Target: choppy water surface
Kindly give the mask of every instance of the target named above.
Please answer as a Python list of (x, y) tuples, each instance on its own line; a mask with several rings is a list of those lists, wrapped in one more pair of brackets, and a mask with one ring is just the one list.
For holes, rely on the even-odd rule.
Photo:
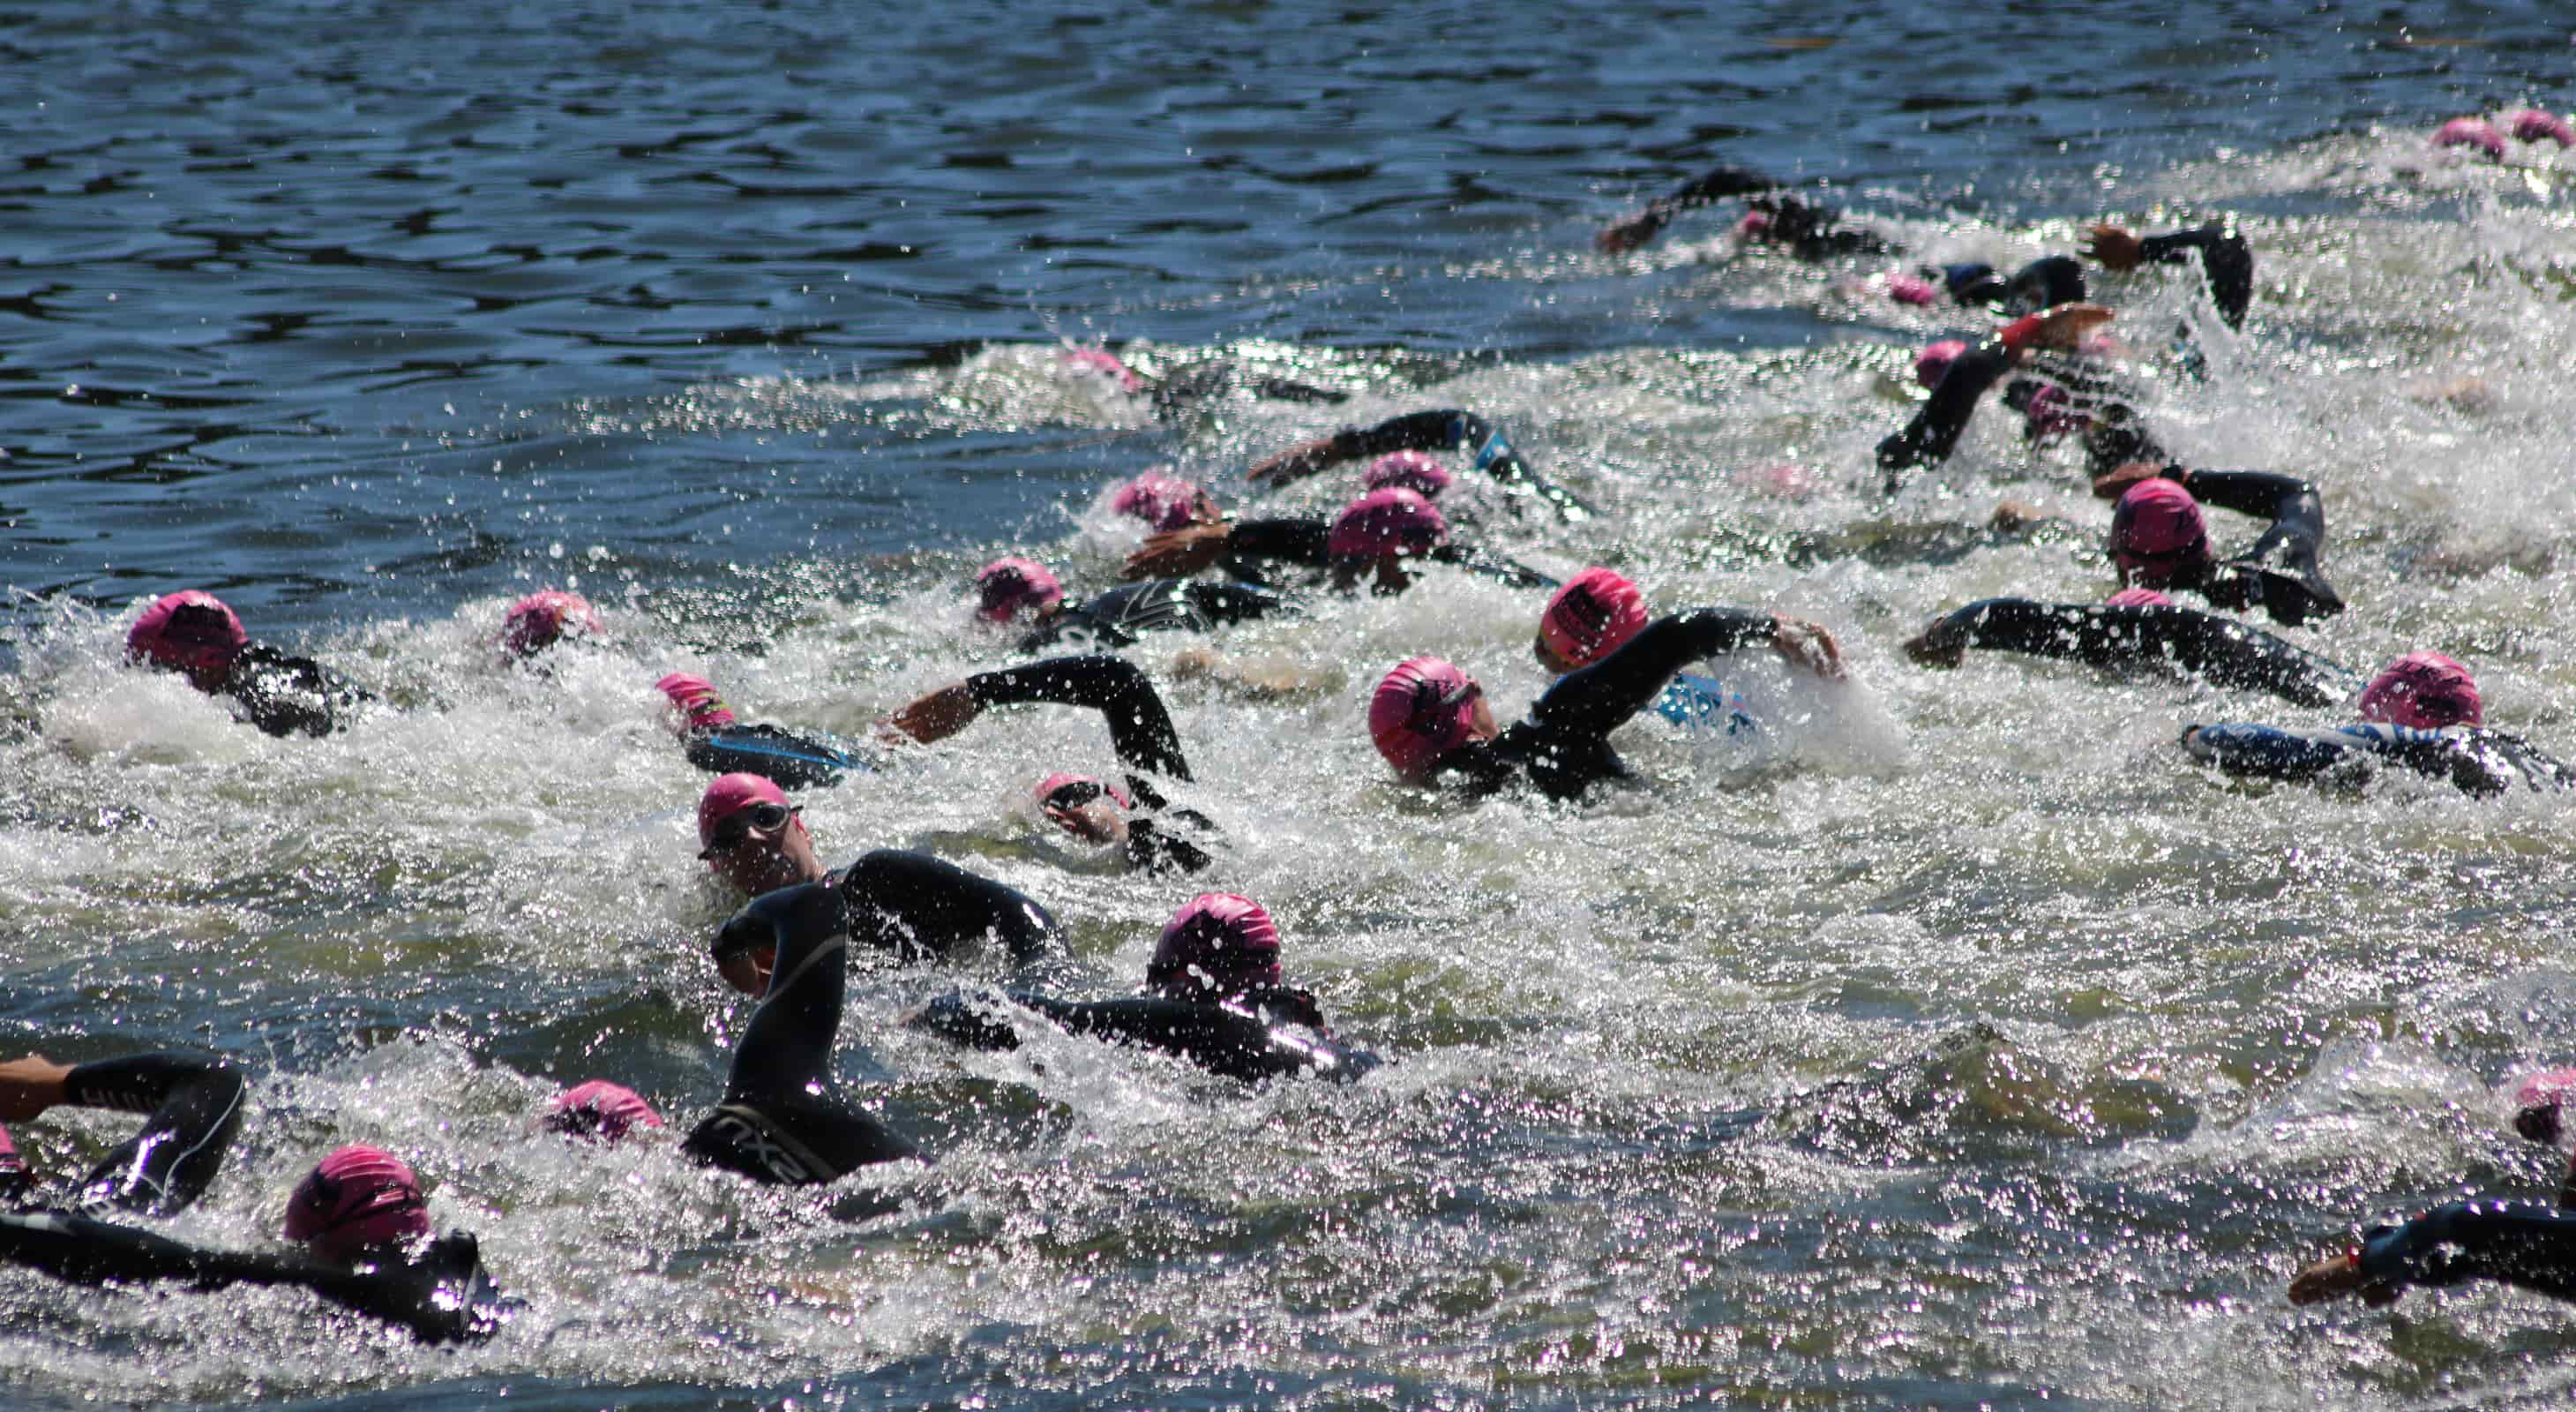
[[(0, 1048), (76, 1059), (171, 1045), (235, 1053), (262, 1074), (240, 1149), (183, 1236), (264, 1242), (292, 1178), (338, 1141), (395, 1146), (533, 1311), (490, 1346), (450, 1353), (315, 1317), (302, 1295), (103, 1294), (0, 1271), (0, 1401), (423, 1407), (501, 1396), (538, 1405), (1417, 1406), (2562, 1406), (2576, 1371), (2576, 1316), (2526, 1295), (2410, 1295), (2398, 1315), (2288, 1310), (2283, 1280), (2368, 1215), (2468, 1190), (2540, 1193), (2555, 1172), (2508, 1134), (2493, 1086), (2520, 1065), (2576, 1059), (2564, 930), (2576, 898), (2576, 825), (2559, 799), (2471, 802), (2397, 780), (2360, 797), (2231, 787), (2183, 767), (2180, 722), (2301, 714), (2211, 690), (1996, 659), (1927, 673), (1896, 650), (1935, 611), (1984, 595), (2097, 599), (2110, 584), (2078, 466), (1983, 418), (1947, 468), (1885, 498), (1868, 448), (1907, 415), (1910, 349), (1969, 322), (1869, 296), (1880, 261), (1815, 268), (1734, 252), (1711, 214), (1634, 258), (1591, 253), (1598, 223), (1724, 157), (1826, 180), (1930, 256), (2008, 263), (2070, 246), (2085, 221), (2240, 213), (2261, 260), (2254, 314), (2201, 385), (2149, 383), (2151, 416), (2189, 462), (2296, 470), (2324, 486), (2345, 616), (2297, 639), (2355, 666), (2432, 645), (2474, 666), (2495, 723), (2576, 752), (2576, 583), (2558, 547), (2576, 524), (2574, 156), (2520, 147), (2506, 169), (2433, 158), (2421, 135), (2450, 114), (2575, 101), (2566, 16), (2507, 6), (2408, 31), (2395, 11), (2022, 5), (1936, 25), (1903, 8), (1600, 14), (1511, 5), (1335, 14), (1248, 5), (951, 8), (919, 19), (780, 7), (38, 7), (10, 17), (6, 267), (0, 267), (0, 549), (14, 595), (0, 699)], [(1097, 587), (1132, 540), (1094, 507), (1116, 477), (1167, 462), (1239, 499), (1250, 459), (1339, 425), (1436, 404), (1476, 408), (1610, 513), (1575, 532), (1517, 523), (1489, 501), (1476, 533), (1546, 567), (1618, 564), (1662, 604), (1776, 605), (1841, 633), (1857, 684), (1823, 693), (1754, 658), (1730, 672), (1779, 729), (1754, 746), (1623, 735), (1654, 788), (1579, 808), (1441, 805), (1389, 784), (1358, 726), (1365, 689), (1398, 657), (1440, 651), (1514, 707), (1543, 685), (1526, 649), (1538, 599), (1460, 578), (1224, 638), (1227, 655), (1316, 677), (1290, 698), (1245, 701), (1140, 650), (1171, 698), (1209, 810), (1241, 844), (1210, 881), (1264, 900), (1341, 1027), (1399, 1062), (1353, 1089), (1236, 1087), (1076, 1042), (964, 1057), (890, 1025), (955, 973), (858, 977), (841, 1070), (942, 1158), (885, 1180), (900, 1209), (859, 1222), (686, 1166), (666, 1144), (574, 1152), (533, 1127), (557, 1081), (621, 1077), (684, 1123), (714, 1098), (739, 1021), (698, 947), (728, 906), (691, 856), (695, 776), (662, 733), (652, 678), (702, 669), (751, 715), (847, 731), (1003, 652), (961, 624), (964, 575), (1010, 545)], [(827, 854), (920, 845), (1045, 898), (1105, 989), (1126, 984), (1189, 884), (1136, 880), (1063, 843), (1023, 800), (1040, 773), (1109, 763), (1096, 720), (1018, 714), (803, 803)], [(195, 584), (415, 707), (323, 742), (262, 738), (179, 684), (118, 665), (133, 598)], [(1108, 338), (1156, 369), (1221, 355), (1355, 394), (1338, 410), (1224, 400), (1171, 424), (1060, 361), (1062, 345)], [(494, 671), (490, 638), (509, 596), (553, 582), (603, 603), (619, 640), (539, 676)], [(2101, 280), (2144, 347), (2192, 310), (2186, 280)], [(125, 1120), (93, 1113), (19, 1133), (54, 1171), (111, 1141)], [(2088, 527), (2023, 541), (1980, 528), (2007, 495)]]

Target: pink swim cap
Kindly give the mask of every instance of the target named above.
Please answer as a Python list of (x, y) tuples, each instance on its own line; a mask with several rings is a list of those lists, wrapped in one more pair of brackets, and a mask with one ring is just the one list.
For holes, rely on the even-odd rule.
[(2456, 724), (2475, 726), (2482, 722), (2482, 700), (2471, 675), (2463, 665), (2439, 652), (2419, 651), (2403, 655), (2388, 665), (2365, 687), (2358, 702), (2361, 719), (2432, 731)]
[(629, 1088), (596, 1078), (558, 1094), (546, 1123), (552, 1130), (574, 1136), (593, 1137), (610, 1142), (621, 1140), (636, 1128), (662, 1128), (665, 1122), (646, 1100)]
[(285, 1215), (284, 1233), (288, 1240), (304, 1243), (327, 1260), (345, 1261), (363, 1252), (429, 1234), (429, 1220), (419, 1182), (412, 1169), (389, 1152), (373, 1146), (349, 1144), (327, 1155), (292, 1191)]
[(1157, 532), (1167, 532), (1213, 518), (1203, 511), (1215, 508), (1206, 491), (1195, 483), (1156, 471), (1148, 471), (1125, 483), (1113, 496), (1110, 503), (1112, 511), (1141, 521)]
[(1733, 228), (1736, 235), (1745, 239), (1757, 239), (1767, 235), (1773, 224), (1771, 214), (1758, 210), (1746, 211)]
[(2527, 142), (2553, 140), (2564, 146), (2576, 146), (2576, 129), (2565, 119), (2537, 109), (2526, 109), (2512, 114), (2506, 121), (2513, 138)]
[(2523, 1077), (2516, 1086), (2514, 1126), (2521, 1135), (2535, 1142), (2554, 1143), (2561, 1132), (2565, 1100), (2576, 1087), (2576, 1069), (2557, 1069), (2537, 1072)]
[(1368, 492), (1392, 487), (1412, 490), (1427, 499), (1435, 498), (1452, 484), (1452, 476), (1439, 461), (1425, 453), (1417, 451), (1398, 451), (1379, 457), (1368, 467), (1363, 476), (1363, 486)]
[(1071, 348), (1063, 350), (1063, 360), (1070, 364), (1110, 376), (1117, 382), (1122, 391), (1133, 394), (1143, 387), (1143, 379), (1115, 356), (1100, 348)]
[(1895, 302), (1916, 306), (1928, 306), (1935, 302), (1939, 294), (1939, 288), (1928, 280), (1910, 273), (1898, 273), (1888, 276), (1885, 287), (1888, 295)]
[(1182, 998), (1232, 995), (1256, 985), (1280, 984), (1279, 937), (1273, 918), (1255, 902), (1236, 894), (1206, 893), (1179, 908), (1163, 930), (1146, 972), (1148, 987)]
[[(1077, 807), (1105, 794), (1122, 808), (1133, 809), (1133, 801), (1126, 792), (1095, 777), (1064, 772), (1058, 772), (1047, 777), (1036, 787), (1035, 796), (1042, 805), (1061, 807)], [(1067, 798), (1058, 798), (1058, 791), (1069, 791)]]
[(1035, 612), (1062, 601), (1063, 593), (1057, 577), (1042, 565), (1026, 558), (1006, 557), (989, 563), (977, 575), (980, 597), (979, 614), (989, 622), (1008, 623), (1024, 610)]
[(2133, 587), (2117, 591), (2106, 600), (2106, 607), (2165, 607), (2174, 606), (2173, 601), (2166, 595), (2153, 589), (2141, 587)]
[(238, 616), (220, 600), (203, 591), (185, 590), (162, 596), (146, 608), (129, 630), (127, 643), (130, 655), (172, 669), (191, 672), (220, 673), (228, 669), (250, 640)]
[(2151, 587), (2167, 583), (2183, 568), (2207, 555), (2206, 523), (2197, 502), (2178, 482), (2160, 476), (2137, 482), (2122, 495), (2115, 508), (2108, 545), (2112, 558), (2132, 577)]
[(1632, 581), (1610, 569), (1596, 566), (1584, 570), (1562, 586), (1544, 607), (1538, 630), (1540, 637), (1557, 657), (1574, 668), (1587, 666), (1621, 647), (1650, 620), (1641, 592)]
[(2048, 440), (2079, 430), (2085, 425), (2086, 419), (2071, 410), (2071, 400), (2064, 388), (2055, 384), (2045, 384), (2036, 389), (2025, 407), (2025, 430), (2033, 440)]
[(2491, 158), (2500, 159), (2505, 155), (2506, 145), (2502, 134), (2492, 125), (2481, 119), (2465, 117), (2453, 119), (2442, 124), (2430, 140), (2434, 147), (2468, 146), (2477, 148)]
[(559, 590), (546, 590), (526, 595), (507, 609), (502, 632), (502, 644), (511, 652), (524, 658), (550, 646), (567, 634), (596, 635), (605, 631), (591, 604), (578, 594)]
[(1439, 510), (1417, 492), (1398, 486), (1369, 491), (1346, 507), (1332, 527), (1327, 550), (1335, 559), (1373, 559), (1390, 554), (1421, 556), (1448, 543), (1448, 528)]
[(1957, 339), (1943, 339), (1931, 343), (1920, 352), (1914, 364), (1914, 376), (1917, 383), (1928, 389), (1937, 387), (1956, 359), (1969, 351), (1969, 346), (1965, 341)]
[(720, 776), (707, 787), (697, 808), (697, 826), (702, 847), (711, 847), (721, 824), (740, 810), (764, 803), (787, 805), (787, 796), (775, 782), (756, 774), (738, 772)]
[(1442, 755), (1466, 743), (1473, 735), (1474, 703), (1480, 689), (1473, 679), (1444, 659), (1426, 656), (1406, 660), (1382, 679), (1372, 695), (1367, 722), (1377, 750), (1401, 774), (1411, 777), (1426, 773)]
[(712, 684), (703, 677), (682, 673), (672, 673), (657, 681), (656, 686), (685, 716), (688, 730), (711, 730), (736, 723), (736, 717), (720, 698)]

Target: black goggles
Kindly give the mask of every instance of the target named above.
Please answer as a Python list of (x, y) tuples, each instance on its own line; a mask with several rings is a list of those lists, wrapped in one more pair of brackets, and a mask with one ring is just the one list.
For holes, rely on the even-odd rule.
[(708, 844), (698, 855), (701, 860), (711, 860), (719, 855), (737, 850), (754, 832), (769, 834), (783, 829), (789, 820), (801, 812), (800, 808), (773, 802), (763, 802), (746, 807), (726, 817), (716, 828)]

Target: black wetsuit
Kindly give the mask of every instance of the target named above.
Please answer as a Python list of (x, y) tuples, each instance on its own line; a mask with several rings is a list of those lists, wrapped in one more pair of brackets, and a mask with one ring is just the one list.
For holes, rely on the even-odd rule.
[[(1228, 529), (1225, 564), (1236, 577), (1260, 577), (1263, 562), (1286, 562), (1317, 571), (1329, 570), (1334, 562), (1329, 550), (1331, 522), (1312, 518), (1273, 518), (1238, 521)], [(1450, 564), (1516, 589), (1551, 589), (1561, 586), (1559, 580), (1504, 557), (1453, 544), (1435, 549), (1424, 557), (1433, 562)]]
[(1214, 842), (1220, 832), (1214, 822), (1194, 809), (1174, 809), (1146, 776), (1155, 775), (1186, 783), (1194, 781), (1169, 713), (1143, 672), (1120, 658), (1097, 654), (1058, 658), (970, 676), (966, 683), (979, 707), (1016, 704), (1058, 704), (1100, 710), (1109, 728), (1113, 752), (1127, 771), (1124, 778), (1136, 803), (1148, 816), (1128, 820), (1127, 854), (1132, 864), (1149, 871), (1197, 872), (1214, 861), (1201, 843)]
[(235, 716), (278, 738), (298, 733), (319, 737), (347, 726), (357, 708), (378, 700), (372, 693), (309, 657), (290, 654), (261, 643), (251, 643), (235, 658), (218, 692), (232, 700)]
[(1502, 430), (1479, 415), (1460, 409), (1433, 409), (1401, 415), (1367, 428), (1345, 428), (1330, 438), (1326, 453), (1308, 463), (1302, 472), (1280, 478), (1279, 484), (1350, 460), (1379, 457), (1396, 452), (1475, 448), (1474, 470), (1489, 475), (1503, 487), (1516, 514), (1527, 499), (1542, 500), (1568, 522), (1588, 519), (1596, 512), (1572, 493), (1547, 480), (1520, 458)]
[(2226, 560), (2205, 560), (2178, 573), (2156, 588), (2196, 592), (2217, 606), (2237, 610), (2259, 606), (2277, 622), (2290, 626), (2344, 611), (2344, 602), (2324, 577), (2318, 562), (2326, 532), (2321, 499), (2309, 483), (2296, 477), (2265, 472), (2192, 470), (2168, 465), (2162, 474), (2181, 483), (2199, 503), (2271, 521), (2249, 549)]
[(1066, 649), (1117, 650), (1133, 646), (1142, 632), (1201, 631), (1270, 616), (1303, 612), (1300, 600), (1271, 588), (1225, 581), (1158, 579), (1118, 587), (1065, 606), (1048, 616), (1020, 642), (1018, 650), (1024, 653)]
[(691, 1131), (682, 1149), (694, 1159), (772, 1185), (817, 1185), (834, 1181), (863, 1166), (920, 1155), (919, 1148), (841, 1096), (830, 1069), (843, 1010), (853, 905), (846, 905), (850, 878), (803, 884), (768, 893), (747, 906), (725, 929), (727, 939), (753, 935), (776, 949), (771, 979), (733, 1058), (724, 1100)]
[(682, 737), (687, 760), (697, 768), (719, 774), (741, 772), (760, 775), (787, 789), (837, 785), (845, 772), (872, 770), (873, 764), (847, 743), (825, 735), (800, 733), (770, 724), (731, 724), (708, 729), (692, 728)]
[(2253, 294), (2254, 260), (2250, 247), (2238, 232), (2232, 218), (2222, 218), (2198, 226), (2141, 239), (2142, 259), (2149, 264), (2182, 264), (2187, 253), (2198, 252), (2210, 296), (2223, 321), (2232, 329), (2241, 328)]
[(1238, 365), (1230, 359), (1216, 359), (1185, 365), (1153, 380), (1149, 392), (1157, 417), (1168, 421), (1195, 413), (1204, 404), (1224, 396), (1239, 385), (1259, 399), (1317, 405), (1333, 405), (1348, 401), (1350, 394), (1266, 375), (1243, 380)]
[(2383, 764), (2394, 764), (2430, 778), (2446, 780), (2469, 795), (2491, 796), (2519, 786), (2546, 792), (2576, 787), (2576, 770), (2543, 754), (2515, 735), (2482, 727), (2454, 726), (2435, 731), (2375, 723), (2357, 723), (2324, 729), (2297, 729), (2255, 724), (2224, 723), (2188, 726), (2180, 743), (2196, 758), (2231, 775), (2361, 785), (2374, 778)]
[[(1333, 1042), (1310, 993), (1286, 987), (1261, 987), (1221, 1002), (1142, 996), (1090, 1001), (1070, 1001), (1019, 991), (1006, 992), (1007, 1003), (1035, 1013), (1069, 1033), (1176, 1054), (1216, 1074), (1247, 1081), (1308, 1075), (1340, 1081), (1356, 1078), (1381, 1065), (1377, 1056)], [(1020, 1040), (1010, 1025), (990, 1013), (1001, 1001), (988, 993), (945, 995), (922, 1009), (910, 1023), (960, 1045), (987, 1050), (1017, 1049)]]
[(1435, 775), (1456, 773), (1481, 793), (1523, 778), (1548, 796), (1570, 800), (1597, 783), (1631, 777), (1607, 739), (1613, 730), (1656, 701), (1677, 672), (1690, 663), (1772, 640), (1777, 625), (1773, 615), (1741, 609), (1702, 607), (1657, 619), (1603, 660), (1559, 679), (1532, 707), (1528, 716), (1490, 741), (1472, 742), (1443, 754), (1433, 765)]
[(2396, 1226), (2378, 1226), (2366, 1233), (2358, 1266), (2370, 1283), (2394, 1286), (2444, 1287), (2475, 1279), (2493, 1279), (2564, 1300), (2576, 1300), (2576, 1212), (2536, 1203), (2490, 1200), (2452, 1202)]
[[(240, 1124), (245, 1085), (239, 1071), (227, 1063), (165, 1052), (77, 1065), (65, 1079), (66, 1104), (148, 1114), (139, 1131), (108, 1153), (63, 1202), (84, 1213), (116, 1210), (165, 1217), (193, 1204), (213, 1178)], [(32, 1184), (22, 1165), (0, 1163), (0, 1202), (27, 1199)]]
[(2177, 671), (2219, 686), (2262, 691), (2302, 706), (2325, 707), (2353, 698), (2362, 682), (2351, 670), (2235, 620), (2172, 605), (2123, 606), (2043, 603), (2017, 598), (1994, 598), (1970, 604), (1941, 617), (1924, 636), (1936, 647), (1996, 649), (2076, 661), (2107, 668), (2151, 667)]
[[(964, 961), (998, 943), (1017, 966), (1062, 959), (1067, 949), (1060, 925), (1040, 903), (1009, 886), (925, 854), (882, 848), (867, 853), (814, 886), (827, 887), (843, 910), (836, 929), (850, 938), (908, 963)], [(755, 904), (737, 913), (721, 927), (712, 948), (719, 954), (772, 940), (775, 920)]]
[(1782, 184), (1747, 168), (1724, 164), (1687, 182), (1666, 195), (1649, 202), (1644, 211), (1624, 224), (1630, 247), (1650, 239), (1678, 214), (1737, 196), (1748, 197), (1747, 206), (1768, 216), (1771, 223), (1759, 238), (1790, 250), (1797, 258), (1814, 261), (1850, 255), (1894, 253), (1895, 247), (1877, 233), (1844, 224), (1842, 214), (1828, 207), (1807, 203), (1779, 193)]
[[(1955, 358), (1907, 427), (1881, 441), (1876, 448), (1877, 464), (1889, 474), (1887, 488), (1892, 494), (1901, 484), (1896, 473), (1912, 467), (1948, 459), (1983, 395), (2016, 366), (2016, 357), (1998, 337), (1991, 337)], [(2096, 358), (2033, 349), (2032, 356), (2047, 380), (2069, 393), (2071, 412), (2085, 417), (2083, 437), (2089, 467), (2095, 476), (2105, 475), (2132, 460), (2160, 460), (2165, 453), (2125, 403), (2108, 396), (2110, 384), (2106, 369)], [(2036, 378), (2017, 380), (2006, 396), (2009, 404), (2022, 411), (2045, 383)]]

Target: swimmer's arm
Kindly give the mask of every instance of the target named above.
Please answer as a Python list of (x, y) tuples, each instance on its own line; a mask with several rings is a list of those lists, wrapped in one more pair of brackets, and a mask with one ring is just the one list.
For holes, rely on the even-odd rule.
[(2132, 663), (2151, 653), (2142, 625), (2092, 605), (2043, 603), (2014, 597), (1975, 601), (1942, 617), (1905, 645), (1910, 657), (1924, 666), (1956, 667), (1962, 650), (1970, 648), (2010, 651), (2107, 667)]
[(2185, 251), (2199, 250), (2213, 301), (2229, 328), (2240, 328), (2253, 292), (2253, 254), (2231, 219), (2219, 219), (2194, 228), (2145, 237), (2136, 241), (2140, 259), (2148, 263), (2180, 263)]
[(843, 881), (800, 884), (762, 895), (726, 924), (726, 930), (767, 928), (776, 950), (769, 985), (745, 1030), (728, 1072), (727, 1099), (733, 1102), (779, 1092), (795, 1092), (826, 1081), (845, 996), (848, 935), (844, 917)]
[(2018, 355), (1999, 340), (1989, 339), (1955, 359), (1923, 407), (1902, 431), (1883, 440), (1876, 449), (1879, 467), (1891, 471), (1948, 459), (1983, 395), (2013, 367)]
[(1434, 549), (1427, 557), (1434, 561), (1453, 565), (1508, 587), (1525, 590), (1554, 589), (1562, 586), (1560, 580), (1508, 558), (1470, 547), (1451, 544)]
[(2363, 739), (2338, 732), (2302, 731), (2245, 723), (2187, 725), (2179, 742), (2194, 758), (2231, 776), (2309, 781), (2352, 766), (2368, 771), (2371, 753)]
[(1211, 623), (1230, 624), (1275, 616), (1287, 616), (1303, 613), (1305, 605), (1298, 599), (1274, 589), (1228, 580), (1212, 582), (1193, 582), (1184, 589), (1193, 604)]
[(67, 1103), (149, 1114), (140, 1130), (108, 1153), (83, 1180), (74, 1201), (84, 1209), (107, 1206), (154, 1215), (169, 1215), (190, 1206), (212, 1181), (240, 1123), (246, 1086), (241, 1073), (227, 1062), (169, 1054), (154, 1054), (84, 1064), (63, 1080)]
[(1298, 564), (1306, 567), (1320, 569), (1330, 566), (1329, 542), (1331, 525), (1324, 520), (1305, 518), (1278, 518), (1241, 521), (1233, 526), (1222, 547), (1245, 557)]
[(943, 955), (988, 938), (998, 938), (1018, 965), (1061, 959), (1067, 950), (1059, 923), (1041, 903), (1002, 883), (932, 856), (900, 850), (871, 850), (842, 872), (840, 884), (851, 928), (865, 939), (888, 950), (917, 949)]
[(1695, 608), (1656, 620), (1602, 661), (1561, 678), (1533, 706), (1529, 720), (1545, 729), (1604, 736), (1653, 702), (1679, 670), (1693, 662), (1732, 652), (1759, 641), (1780, 639), (1789, 621), (1765, 613), (1733, 608)]
[(2397, 1290), (2409, 1286), (2440, 1287), (2475, 1279), (2493, 1279), (2562, 1299), (2576, 1299), (2576, 1212), (2531, 1202), (2467, 1201), (2446, 1204), (2398, 1226), (2374, 1230), (2365, 1238), (2356, 1265), (2364, 1281)]
[(2269, 527), (2246, 552), (2231, 561), (2259, 565), (2274, 562), (2299, 580), (2324, 614), (2340, 612), (2344, 602), (2324, 577), (2319, 562), (2326, 531), (2321, 498), (2311, 484), (2297, 477), (2257, 471), (2209, 471), (2170, 467), (2167, 472), (2203, 503), (2272, 521)]
[(71, 1101), (66, 1094), (66, 1082), (75, 1067), (52, 1062), (37, 1054), (30, 1054), (20, 1059), (0, 1064), (0, 1122), (28, 1122), (40, 1117), (50, 1108)]
[(1638, 248), (1654, 238), (1675, 215), (1729, 198), (1778, 188), (1778, 183), (1749, 169), (1732, 165), (1722, 165), (1686, 182), (1667, 195), (1651, 200), (1641, 212), (1603, 229), (1595, 237), (1596, 246), (1607, 253), (1622, 253)]
[(1128, 767), (1187, 781), (1193, 779), (1167, 709), (1142, 671), (1123, 659), (1102, 654), (1054, 659), (969, 677), (965, 682), (977, 710), (994, 705), (1037, 703), (1069, 705), (1099, 709), (1106, 719), (1117, 758)]

